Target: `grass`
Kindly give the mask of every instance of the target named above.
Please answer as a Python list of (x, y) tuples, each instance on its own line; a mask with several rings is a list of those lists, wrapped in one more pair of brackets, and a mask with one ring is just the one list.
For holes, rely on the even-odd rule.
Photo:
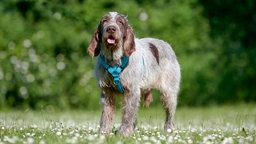
[(107, 135), (101, 135), (97, 133), (98, 127), (98, 123), (101, 111), (68, 111), (64, 112), (42, 111), (32, 111), (28, 110), (24, 111), (16, 111), (0, 112), (0, 144), (5, 143), (37, 143), (41, 144), (56, 143), (89, 143), (93, 144), (98, 143), (109, 143), (113, 144), (132, 143), (212, 143), (221, 143), (225, 144), (238, 143), (242, 144), (247, 143), (251, 144), (256, 143), (256, 108), (255, 104), (248, 104), (250, 105), (240, 104), (242, 105), (228, 106), (216, 106), (201, 108), (178, 108), (176, 114), (175, 119), (176, 129), (168, 132), (168, 133), (163, 132), (164, 114), (161, 108), (141, 108), (138, 114), (138, 120), (137, 127), (134, 134), (131, 136), (126, 138), (114, 133), (120, 124), (121, 111), (117, 111), (116, 117), (114, 121), (113, 132)]

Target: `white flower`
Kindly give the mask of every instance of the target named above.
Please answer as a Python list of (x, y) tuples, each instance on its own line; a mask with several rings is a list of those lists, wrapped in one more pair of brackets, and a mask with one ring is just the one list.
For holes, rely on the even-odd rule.
[(149, 137), (144, 135), (142, 138), (142, 139), (146, 141), (147, 140), (149, 140)]
[(57, 133), (56, 131), (56, 135), (60, 136), (62, 134), (59, 130)]
[(192, 127), (191, 132), (196, 132), (197, 131), (194, 127), (193, 129)]
[(123, 142), (121, 141), (119, 141), (115, 144), (123, 144)]
[(167, 133), (171, 133), (172, 131), (172, 129), (167, 129)]
[(32, 44), (31, 40), (27, 39), (23, 41), (23, 45), (25, 48), (29, 48)]
[(16, 143), (18, 141), (18, 137), (16, 136), (15, 136), (11, 138), (7, 137), (9, 136), (4, 136), (3, 142), (4, 141), (10, 143)]
[(234, 142), (232, 137), (227, 137), (229, 138), (224, 138), (224, 141), (223, 139), (222, 144), (233, 144)]
[(66, 143), (77, 143), (77, 137), (72, 137), (74, 138), (68, 139), (67, 138)]
[(0, 69), (0, 80), (2, 80), (4, 78), (4, 74)]
[(60, 70), (64, 70), (66, 66), (66, 64), (65, 63), (61, 61), (60, 63), (59, 61), (56, 65), (57, 69)]
[(142, 21), (146, 21), (148, 18), (148, 14), (145, 12), (141, 12), (139, 16), (139, 19)]
[(35, 128), (39, 127), (35, 124), (31, 124), (30, 127), (35, 129)]
[(103, 140), (106, 138), (105, 135), (100, 135), (100, 137), (99, 138)]
[(61, 13), (57, 12), (56, 11), (53, 15), (54, 18), (58, 20), (60, 20), (62, 17)]
[(92, 141), (96, 138), (92, 135), (90, 135), (86, 138), (90, 141)]
[(154, 143), (158, 142), (157, 141), (156, 137), (152, 136), (150, 137), (150, 141), (152, 141)]
[(34, 143), (34, 139), (30, 137), (27, 139), (27, 143), (30, 144)]
[(173, 136), (169, 136), (167, 140), (167, 143), (173, 143)]
[(253, 136), (250, 136), (246, 137), (246, 141), (247, 140), (250, 142), (254, 141), (253, 140)]
[(45, 144), (45, 141), (44, 140), (40, 140), (39, 144)]
[(24, 99), (28, 98), (27, 93), (28, 95), (28, 91), (26, 87), (22, 86), (23, 87), (20, 87), (19, 91), (22, 96)]

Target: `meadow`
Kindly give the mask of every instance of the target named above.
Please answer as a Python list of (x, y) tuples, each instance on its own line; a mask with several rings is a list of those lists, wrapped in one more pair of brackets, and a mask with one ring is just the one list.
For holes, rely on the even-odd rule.
[(251, 144), (256, 143), (256, 109), (255, 104), (242, 104), (238, 105), (214, 106), (207, 107), (195, 108), (182, 107), (177, 109), (175, 120), (176, 129), (166, 132), (163, 131), (164, 113), (161, 107), (147, 108), (141, 107), (138, 113), (137, 126), (134, 134), (128, 137), (122, 137), (115, 132), (120, 124), (121, 111), (117, 110), (114, 122), (112, 133), (104, 135), (98, 133), (98, 124), (101, 112), (99, 110), (91, 111), (82, 110), (60, 111), (49, 110), (33, 111), (28, 109), (23, 111), (10, 111), (0, 112), (0, 144), (11, 143), (24, 143), (29, 144), (36, 143), (40, 144), (57, 143), (89, 143), (93, 144), (98, 143), (109, 143), (113, 144), (132, 143), (142, 143), (146, 144), (155, 143), (203, 143), (209, 144), (213, 143), (232, 144), (232, 143)]

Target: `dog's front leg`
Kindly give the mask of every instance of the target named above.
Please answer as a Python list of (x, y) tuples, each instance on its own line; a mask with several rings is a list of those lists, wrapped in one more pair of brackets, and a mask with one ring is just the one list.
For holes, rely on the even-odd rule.
[(119, 132), (121, 135), (128, 136), (133, 133), (135, 126), (136, 118), (136, 114), (139, 106), (140, 96), (140, 90), (133, 90), (128, 93), (126, 93), (124, 94), (123, 109), (123, 113), (121, 125), (119, 129)]
[(100, 132), (103, 133), (109, 133), (111, 131), (112, 127), (112, 122), (114, 114), (115, 106), (115, 100), (112, 93), (108, 93), (102, 92), (101, 95), (102, 112), (100, 123)]

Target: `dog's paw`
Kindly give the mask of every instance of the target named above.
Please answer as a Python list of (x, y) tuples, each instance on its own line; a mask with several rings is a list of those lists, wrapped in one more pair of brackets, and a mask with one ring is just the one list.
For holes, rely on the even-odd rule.
[(124, 136), (127, 137), (131, 135), (131, 133), (132, 135), (134, 131), (133, 126), (121, 126), (118, 131), (119, 134)]
[(175, 129), (174, 123), (172, 122), (166, 122), (164, 128), (165, 132), (170, 132)]
[(99, 131), (99, 133), (105, 135), (110, 133), (112, 131), (110, 129), (102, 128), (100, 128)]

